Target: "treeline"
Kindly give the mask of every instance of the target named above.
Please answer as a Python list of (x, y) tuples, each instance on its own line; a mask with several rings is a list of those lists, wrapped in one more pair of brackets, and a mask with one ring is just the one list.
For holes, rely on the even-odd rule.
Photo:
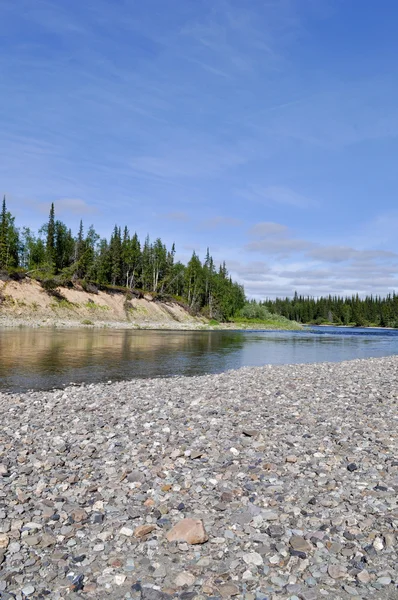
[(127, 226), (123, 228), (115, 226), (109, 239), (101, 238), (91, 225), (85, 232), (82, 221), (76, 236), (68, 226), (56, 218), (54, 203), (51, 207), (48, 220), (36, 234), (28, 227), (17, 228), (13, 217), (7, 209), (4, 197), (0, 221), (0, 270), (20, 270), (40, 280), (54, 280), (61, 285), (77, 281), (122, 287), (131, 290), (135, 289), (162, 298), (172, 296), (187, 304), (192, 311), (219, 320), (228, 320), (245, 305), (244, 287), (232, 281), (224, 263), (217, 268), (208, 250), (203, 263), (194, 251), (187, 265), (175, 260), (175, 247), (167, 248), (159, 237), (152, 243), (148, 236), (142, 244), (135, 232), (132, 236)]
[(271, 312), (280, 314), (299, 323), (311, 323), (316, 324), (331, 323), (341, 325), (367, 326), (371, 325), (385, 327), (398, 327), (398, 296), (394, 294), (383, 297), (371, 295), (361, 299), (358, 295), (350, 297), (331, 296), (316, 298), (300, 296), (296, 293), (293, 298), (267, 300), (260, 303)]

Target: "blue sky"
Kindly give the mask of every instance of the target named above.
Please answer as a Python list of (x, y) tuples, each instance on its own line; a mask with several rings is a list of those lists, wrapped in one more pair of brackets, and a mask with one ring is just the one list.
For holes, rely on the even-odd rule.
[(370, 292), (384, 295), (398, 288), (398, 209), (396, 199), (398, 179), (398, 78), (396, 25), (398, 6), (394, 0), (222, 0), (0, 0), (0, 186), (19, 225), (40, 226), (46, 219), (51, 201), (55, 203), (57, 216), (76, 229), (81, 217), (87, 226), (93, 222), (100, 234), (108, 235), (115, 223), (128, 225), (131, 231), (176, 243), (178, 255), (185, 262), (194, 248), (203, 257), (208, 245), (216, 261), (225, 259), (232, 275), (244, 284), (248, 296), (260, 298), (277, 295)]

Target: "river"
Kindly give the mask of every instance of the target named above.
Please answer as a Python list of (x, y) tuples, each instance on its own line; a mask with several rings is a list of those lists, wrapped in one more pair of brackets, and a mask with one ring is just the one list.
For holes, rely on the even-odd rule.
[(268, 364), (286, 364), (316, 362), (334, 362), (359, 358), (375, 357), (398, 354), (398, 331), (375, 329), (314, 327), (299, 331), (170, 331), (90, 329), (0, 329), (0, 390), (17, 392), (32, 389), (49, 389), (73, 383), (88, 383), (136, 378), (182, 376), (188, 376), (220, 372), (245, 366), (258, 366)]

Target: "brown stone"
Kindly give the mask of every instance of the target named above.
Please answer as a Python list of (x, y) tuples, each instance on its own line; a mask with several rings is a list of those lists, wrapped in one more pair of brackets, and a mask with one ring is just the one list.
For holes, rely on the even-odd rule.
[(312, 548), (311, 544), (306, 540), (303, 538), (299, 536), (292, 536), (289, 541), (290, 544), (293, 549), (297, 551), (306, 552), (310, 551)]
[(9, 537), (8, 535), (4, 533), (0, 533), (0, 549), (5, 548), (7, 548), (9, 543)]
[(71, 515), (73, 519), (76, 523), (84, 521), (86, 518), (87, 520), (87, 512), (82, 508), (75, 508), (71, 513)]
[(239, 588), (235, 585), (231, 583), (228, 583), (223, 585), (219, 586), (218, 590), (222, 598), (228, 598), (239, 595)]
[(186, 542), (189, 544), (203, 544), (208, 540), (208, 536), (206, 532), (202, 521), (200, 520), (187, 518), (182, 520), (178, 523), (167, 533), (166, 537), (169, 542), (178, 541)]
[(166, 484), (161, 487), (161, 491), (166, 492), (170, 491), (170, 490), (172, 487), (172, 485), (170, 484)]
[(134, 532), (134, 537), (138, 538), (142, 538), (146, 536), (151, 533), (155, 528), (156, 530), (156, 525), (148, 524), (150, 525), (142, 525), (137, 527)]

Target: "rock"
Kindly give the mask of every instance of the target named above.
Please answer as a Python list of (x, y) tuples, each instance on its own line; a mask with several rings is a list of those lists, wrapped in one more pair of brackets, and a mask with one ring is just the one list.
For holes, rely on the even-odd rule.
[(9, 544), (9, 536), (5, 533), (0, 533), (0, 549), (7, 548)]
[(391, 577), (387, 576), (381, 576), (383, 577), (379, 577), (376, 581), (379, 585), (386, 586), (391, 584)]
[(243, 429), (242, 432), (244, 436), (249, 437), (256, 437), (258, 436), (260, 432), (258, 430), (247, 428), (249, 429)]
[(250, 552), (252, 553), (245, 553), (242, 558), (247, 565), (254, 565), (258, 566), (262, 565), (264, 561), (262, 557), (259, 553), (255, 552)]
[(192, 545), (197, 544), (202, 544), (209, 540), (206, 532), (202, 520), (186, 518), (175, 525), (166, 535), (166, 537), (169, 542), (178, 541), (182, 541)]
[(128, 537), (132, 537), (134, 534), (134, 530), (128, 527), (125, 526), (120, 529), (119, 534)]
[(289, 541), (289, 543), (292, 548), (297, 551), (304, 552), (308, 552), (313, 549), (312, 548), (311, 544), (301, 536), (292, 536)]
[(330, 564), (328, 567), (328, 573), (331, 578), (335, 579), (344, 578), (346, 575), (347, 571), (345, 566), (337, 564)]
[(177, 587), (192, 586), (195, 582), (196, 578), (192, 573), (186, 572), (180, 572), (175, 579), (175, 584)]
[(220, 593), (221, 598), (230, 598), (236, 596), (237, 596), (241, 593), (239, 589), (236, 585), (231, 583), (227, 583), (219, 586), (218, 589), (219, 595)]
[(285, 460), (288, 463), (296, 463), (298, 459), (297, 458), (295, 455), (288, 455)]
[(143, 587), (141, 591), (141, 593), (140, 600), (172, 600), (172, 596), (159, 590), (153, 589), (154, 588)]
[(354, 463), (351, 463), (347, 465), (347, 469), (349, 472), (353, 472), (357, 470), (358, 470), (358, 466)]
[(142, 538), (147, 536), (149, 534), (156, 529), (156, 525), (142, 525), (137, 527), (134, 531), (134, 537), (138, 538)]
[(21, 590), (25, 597), (26, 596), (31, 596), (35, 591), (35, 587), (32, 585), (26, 585)]
[(366, 585), (367, 584), (371, 581), (371, 578), (369, 573), (367, 570), (363, 570), (357, 574), (357, 579), (362, 583)]

